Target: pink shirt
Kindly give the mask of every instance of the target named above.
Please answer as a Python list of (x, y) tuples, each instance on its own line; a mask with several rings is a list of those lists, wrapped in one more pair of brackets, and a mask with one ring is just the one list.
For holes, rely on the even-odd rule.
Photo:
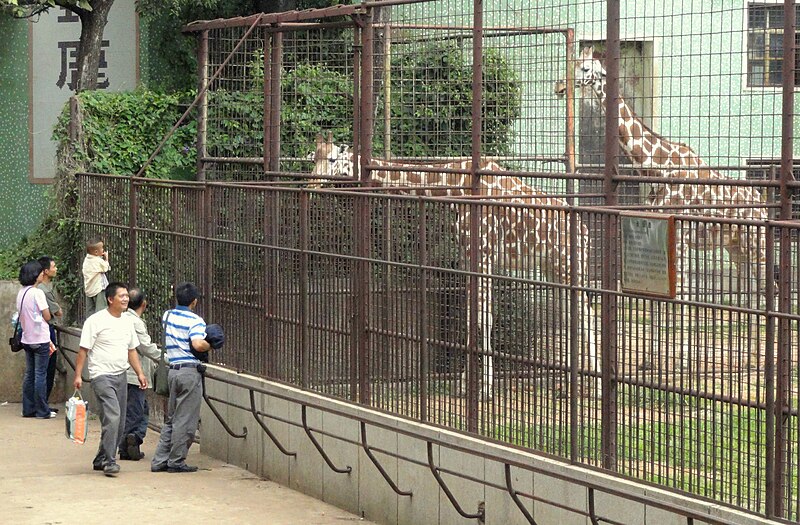
[[(43, 291), (34, 287), (26, 286), (19, 291), (17, 296), (16, 303), (21, 327), (23, 331), (22, 340), (22, 344), (36, 345), (50, 342), (49, 325), (44, 319), (41, 311), (48, 308), (46, 297)], [(20, 304), (24, 295), (24, 305)]]

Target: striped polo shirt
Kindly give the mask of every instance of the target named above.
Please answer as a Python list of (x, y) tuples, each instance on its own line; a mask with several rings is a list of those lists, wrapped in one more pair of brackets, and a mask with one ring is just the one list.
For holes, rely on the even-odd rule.
[(195, 362), (199, 362), (192, 354), (190, 350), (190, 339), (206, 339), (206, 323), (201, 317), (185, 306), (177, 306), (176, 308), (166, 311), (162, 317), (162, 325), (165, 331), (165, 350), (170, 364), (175, 364)]

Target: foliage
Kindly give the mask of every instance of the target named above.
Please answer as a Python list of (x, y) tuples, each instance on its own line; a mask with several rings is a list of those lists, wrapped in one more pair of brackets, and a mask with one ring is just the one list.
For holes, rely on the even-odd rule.
[(313, 151), (315, 135), (321, 130), (331, 130), (337, 138), (352, 143), (353, 83), (351, 78), (338, 71), (321, 66), (304, 64), (286, 73), (282, 79), (282, 89), (283, 93), (281, 123), (281, 142), (289, 147), (293, 151), (284, 151), (284, 156), (301, 157)]
[[(82, 93), (79, 98), (83, 113), (83, 125), (84, 143), (75, 153), (77, 160), (83, 162), (87, 171), (100, 173), (126, 175), (136, 174), (182, 113), (181, 105), (188, 96), (176, 94), (165, 95), (141, 89), (132, 92), (112, 93), (100, 91)], [(196, 166), (196, 121), (188, 118), (188, 123), (179, 127), (144, 173), (149, 178), (193, 180)], [(53, 138), (59, 140), (66, 136), (70, 113), (64, 111), (60, 118)]]
[(88, 0), (0, 0), (0, 10), (16, 18), (27, 18), (35, 16), (44, 11), (55, 6), (72, 7), (82, 9), (88, 11), (92, 10), (91, 2)]
[[(343, 74), (322, 66), (305, 64), (287, 72), (282, 76), (282, 98), (281, 132), (282, 156), (303, 157), (313, 150), (315, 136), (321, 129), (332, 130), (337, 137), (352, 141), (352, 80)], [(215, 90), (209, 93), (208, 126), (208, 149), (210, 155), (222, 157), (257, 157), (263, 154), (263, 94), (262, 90), (246, 91)], [(254, 64), (250, 69), (253, 75), (263, 75), (263, 69)]]
[[(462, 48), (452, 42), (436, 42), (402, 55), (393, 62), (391, 114), (392, 142), (395, 155), (413, 157), (436, 156), (449, 157), (470, 155), (472, 124), (472, 72), (471, 55), (467, 56)], [(483, 153), (487, 155), (504, 155), (509, 153), (513, 138), (513, 125), (521, 113), (521, 86), (516, 73), (497, 50), (485, 47), (483, 61), (483, 97), (481, 110), (483, 117)]]
[(166, 92), (187, 91), (197, 87), (197, 65), (195, 53), (196, 44), (194, 35), (181, 32), (183, 27), (193, 21), (242, 16), (263, 12), (270, 12), (293, 9), (321, 8), (350, 2), (338, 0), (163, 0), (137, 0), (137, 8), (147, 37), (143, 39), (144, 53), (149, 71), (144, 75), (145, 81), (149, 88)]

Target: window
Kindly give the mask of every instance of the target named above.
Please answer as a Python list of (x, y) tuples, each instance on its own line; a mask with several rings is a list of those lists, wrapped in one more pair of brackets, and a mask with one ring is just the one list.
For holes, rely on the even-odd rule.
[[(783, 44), (784, 22), (784, 5), (777, 4), (749, 3), (748, 8), (748, 31), (747, 85), (754, 87), (773, 87), (782, 85), (783, 77)], [(800, 85), (800, 75), (798, 75), (798, 56), (796, 56), (794, 72), (795, 78), (795, 85)], [(800, 34), (795, 35), (796, 44), (800, 44)], [(798, 19), (800, 19), (800, 8), (796, 8), (798, 12)]]
[[(748, 166), (746, 176), (748, 180), (771, 180), (779, 178), (780, 165), (781, 163), (779, 159), (749, 159), (745, 162)], [(791, 214), (791, 219), (800, 219), (800, 189), (796, 188), (790, 188)], [(762, 194), (762, 199), (766, 198), (767, 202), (777, 202), (780, 198), (779, 190), (776, 188), (770, 188), (766, 189), (760, 188), (759, 190)], [(800, 164), (795, 162), (793, 173), (796, 180), (800, 180)]]

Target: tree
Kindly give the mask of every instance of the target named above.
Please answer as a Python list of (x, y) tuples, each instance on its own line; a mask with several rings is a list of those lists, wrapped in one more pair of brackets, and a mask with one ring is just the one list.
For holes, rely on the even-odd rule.
[(115, 0), (0, 0), (0, 9), (16, 18), (28, 18), (35, 17), (55, 6), (65, 7), (75, 13), (81, 21), (81, 32), (77, 58), (77, 79), (76, 92), (96, 89), (98, 81), (98, 75), (101, 53), (101, 47), (104, 29), (108, 20), (108, 14)]

